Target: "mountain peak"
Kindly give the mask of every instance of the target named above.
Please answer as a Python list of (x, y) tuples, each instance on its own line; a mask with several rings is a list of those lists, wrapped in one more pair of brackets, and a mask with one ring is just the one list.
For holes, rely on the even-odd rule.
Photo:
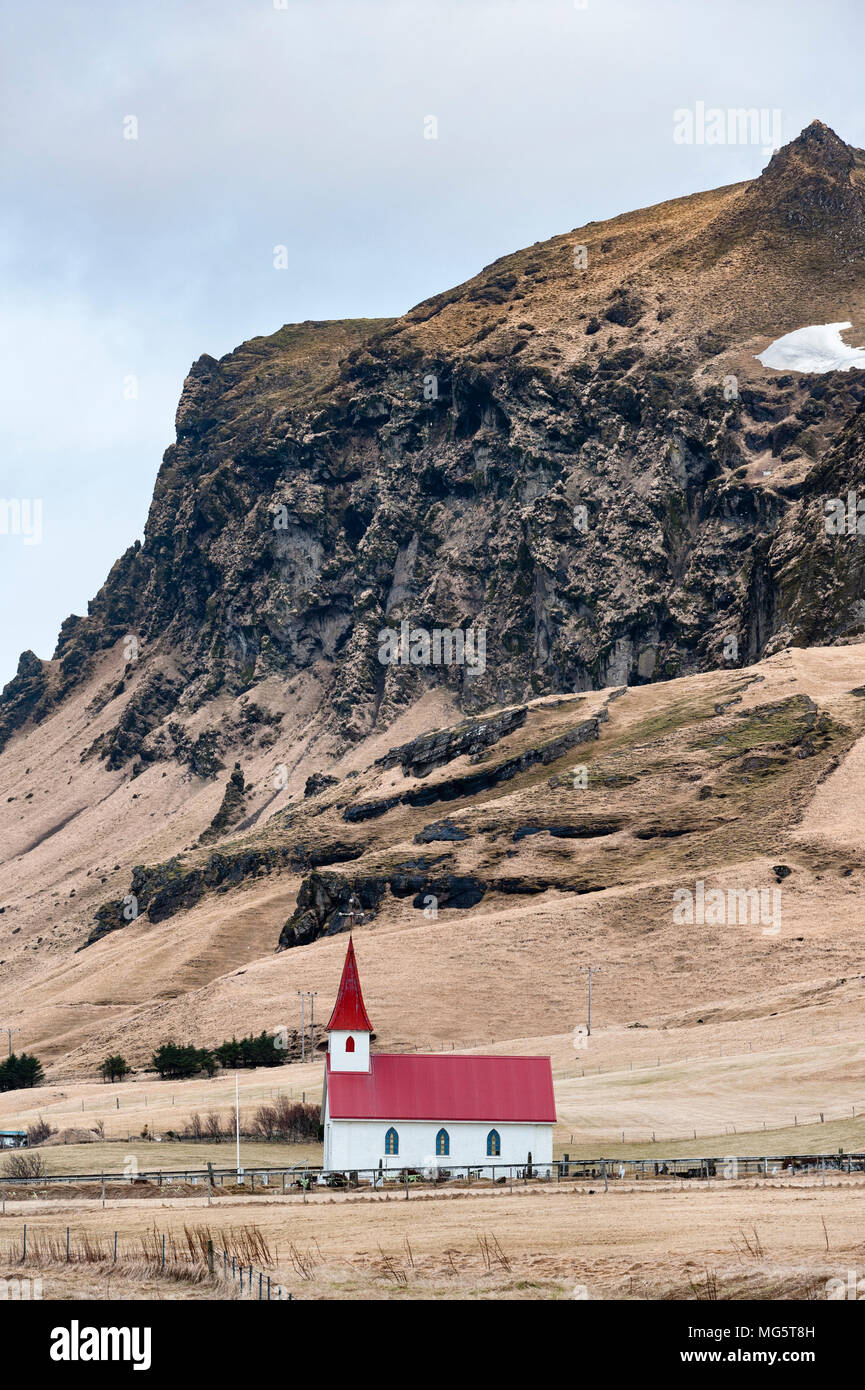
[(800, 177), (808, 173), (821, 174), (848, 181), (855, 162), (855, 152), (831, 128), (816, 118), (793, 140), (775, 152), (760, 181), (794, 174)]
[(829, 234), (836, 240), (840, 236), (849, 251), (865, 248), (865, 152), (846, 144), (827, 124), (815, 119), (792, 141), (775, 151), (763, 173), (749, 185), (731, 219), (733, 224), (752, 232), (756, 223), (765, 227), (796, 229), (823, 239)]

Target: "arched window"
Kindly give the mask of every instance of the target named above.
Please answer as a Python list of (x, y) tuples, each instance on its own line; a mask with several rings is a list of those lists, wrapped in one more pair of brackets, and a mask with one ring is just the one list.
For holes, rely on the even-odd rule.
[(487, 1139), (487, 1156), (500, 1156), (501, 1150), (501, 1142), (499, 1132), (494, 1129), (489, 1132)]
[(355, 1053), (355, 1041), (352, 1035), (346, 1039), (345, 1048), (346, 1053)]
[(449, 1134), (443, 1127), (439, 1131), (436, 1137), (436, 1152), (437, 1156), (449, 1156)]
[(398, 1134), (394, 1127), (388, 1129), (385, 1138), (385, 1151), (386, 1155), (397, 1155), (399, 1151), (399, 1143)]

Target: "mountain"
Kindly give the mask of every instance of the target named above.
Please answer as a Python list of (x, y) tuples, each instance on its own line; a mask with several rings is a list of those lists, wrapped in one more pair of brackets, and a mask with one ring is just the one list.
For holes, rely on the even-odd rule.
[[(789, 594), (777, 556), (823, 478), (821, 463), (830, 446), (843, 451), (863, 398), (858, 372), (796, 377), (762, 368), (753, 356), (767, 341), (808, 322), (861, 320), (865, 245), (865, 158), (817, 121), (772, 159), (759, 179), (588, 226), (498, 261), (465, 284), (423, 303), (397, 321), (293, 324), (218, 361), (202, 356), (186, 379), (177, 413), (177, 442), (165, 452), (144, 535), (116, 564), (85, 617), (66, 620), (51, 664), (25, 656), (0, 705), (0, 726), (7, 733), (62, 699), (91, 668), (93, 655), (133, 634), (149, 671), (146, 724), (175, 708), (193, 710), (221, 691), (238, 694), (269, 676), (315, 672), (334, 727), (355, 740), (380, 727), (430, 683), (447, 685), (469, 710), (549, 692), (655, 679), (721, 666), (732, 637), (741, 663), (813, 634), (811, 618)], [(422, 628), (485, 628), (486, 671), (384, 667), (377, 658), (379, 630), (405, 621)], [(835, 613), (820, 635), (833, 641), (856, 621), (855, 604)], [(134, 759), (139, 740), (122, 737), (125, 761)], [(585, 532), (573, 522), (583, 506)]]
[[(168, 1021), (197, 1035), (229, 1019), (233, 971), (259, 959), (284, 983), (297, 951), (338, 928), (352, 892), (374, 920), (415, 924), (425, 895), (453, 913), (552, 893), (557, 904), (638, 900), (676, 864), (681, 872), (736, 863), (751, 816), (762, 826), (745, 836), (755, 863), (788, 855), (795, 824), (859, 739), (863, 570), (855, 538), (826, 532), (824, 504), (864, 485), (865, 385), (859, 372), (775, 373), (756, 359), (772, 340), (803, 325), (851, 320), (857, 344), (865, 331), (865, 155), (816, 121), (773, 157), (760, 178), (593, 223), (505, 257), (397, 319), (291, 324), (218, 360), (203, 355), (187, 375), (141, 543), (120, 557), (85, 615), (66, 619), (51, 662), (26, 652), (0, 699), (0, 790), (4, 817), (0, 1005), (26, 1018), (35, 1043), (61, 1067), (80, 1067), (95, 1042), (142, 1050)], [(471, 634), (475, 663), (381, 658), (386, 630), (424, 650), (425, 633)], [(575, 792), (571, 769), (606, 758), (588, 810)], [(740, 760), (721, 775), (717, 748)]]

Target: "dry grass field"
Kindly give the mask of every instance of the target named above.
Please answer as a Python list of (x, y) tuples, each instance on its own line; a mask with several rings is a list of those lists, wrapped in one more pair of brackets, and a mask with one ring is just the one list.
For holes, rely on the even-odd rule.
[[(836, 1176), (824, 1186), (812, 1178), (763, 1183), (723, 1182), (661, 1189), (655, 1182), (592, 1189), (585, 1185), (529, 1185), (509, 1190), (378, 1196), (319, 1193), (303, 1199), (224, 1197), (208, 1208), (202, 1199), (172, 1198), (157, 1206), (149, 1202), (47, 1202), (25, 1213), (31, 1245), (52, 1233), (61, 1242), (69, 1224), (74, 1248), (85, 1231), (108, 1251), (118, 1230), (118, 1266), (27, 1265), (29, 1277), (41, 1276), (44, 1297), (207, 1297), (208, 1289), (140, 1271), (140, 1244), (154, 1232), (170, 1232), (182, 1244), (187, 1230), (208, 1231), (218, 1252), (247, 1226), (266, 1244), (270, 1259), (255, 1266), (297, 1299), (384, 1298), (700, 1299), (725, 1298), (825, 1299), (827, 1280), (865, 1274), (865, 1182)], [(0, 1273), (22, 1275), (24, 1268), (11, 1257), (19, 1250), (24, 1211), (10, 1210), (0, 1225)], [(217, 1277), (210, 1296), (237, 1297), (237, 1287)]]
[[(379, 1047), (550, 1054), (557, 1095), (556, 1155), (596, 1157), (822, 1153), (865, 1149), (865, 1093), (861, 911), (863, 794), (865, 647), (784, 652), (753, 668), (631, 689), (612, 704), (598, 739), (563, 759), (447, 809), (470, 837), (447, 848), (452, 872), (543, 877), (562, 885), (528, 895), (487, 894), (471, 911), (443, 910), (434, 922), (390, 894), (355, 936), (360, 972)], [(102, 895), (126, 889), (130, 862), (154, 862), (188, 839), (213, 786), (187, 796), (180, 782), (143, 772), (121, 827), (129, 846), (109, 865), (91, 852), (115, 811), (84, 782), (97, 774), (57, 757), (55, 793), (61, 804), (69, 776), (90, 808), (4, 867), (0, 1017), (47, 1063), (47, 1084), (33, 1091), (0, 1094), (0, 1127), (20, 1127), (43, 1117), (61, 1134), (41, 1151), (50, 1174), (192, 1168), (233, 1166), (234, 1145), (173, 1141), (195, 1113), (233, 1120), (234, 1076), (163, 1083), (145, 1069), (154, 1046), (169, 1038), (211, 1046), (225, 1036), (298, 1023), (297, 989), (318, 990), (316, 1017), (323, 1022), (343, 964), (345, 936), (324, 937), (301, 949), (275, 952), (279, 928), (292, 911), (300, 879), (286, 872), (253, 878), (156, 924), (142, 919), (77, 953)], [(267, 1232), (276, 1276), (299, 1297), (569, 1297), (583, 1283), (594, 1297), (709, 1297), (716, 1282), (722, 1296), (819, 1297), (825, 1281), (863, 1257), (863, 1189), (835, 1173), (826, 1183), (616, 1188), (607, 1194), (537, 1189), (375, 1199), (324, 1193), (249, 1198), (227, 1189), (205, 1213), (204, 1198), (176, 1188), (137, 1201), (43, 1194), (27, 1203), (27, 1221), (48, 1229), (78, 1223), (127, 1236), (160, 1223), (253, 1221)], [(678, 925), (672, 917), (672, 891), (701, 879), (721, 888), (775, 885), (773, 865), (785, 866), (781, 931), (766, 935), (759, 925)], [(239, 1075), (243, 1124), (278, 1094), (317, 1104), (323, 1075), (320, 1058)], [(371, 764), (391, 745), (451, 716), (445, 707), (418, 711), (352, 756), (360, 799), (389, 795), (414, 781)], [(412, 838), (438, 811), (403, 807), (363, 828), (364, 853), (349, 866), (362, 873), (418, 852)], [(503, 740), (494, 756), (510, 756), (572, 722), (575, 702), (536, 702), (525, 727)], [(540, 834), (513, 840), (516, 827), (590, 815), (621, 820), (614, 834), (563, 841)], [(246, 1170), (321, 1160), (319, 1146), (242, 1141)], [(799, 758), (785, 700), (812, 700), (828, 722), (811, 756)], [(349, 835), (337, 806), (315, 797), (295, 803), (297, 824), (333, 837)], [(128, 1055), (136, 1074), (113, 1087), (95, 1079), (95, 1061), (111, 1049)], [(51, 814), (12, 803), (21, 850)], [(591, 1038), (584, 1037), (586, 963), (603, 966), (595, 980)], [(561, 777), (580, 758), (591, 768), (589, 793), (561, 785)], [(27, 765), (26, 737), (9, 749), (10, 796)], [(284, 829), (267, 817), (239, 843), (275, 843)], [(58, 748), (70, 739), (75, 702), (56, 717)], [(601, 709), (609, 691), (579, 696), (579, 718)], [(10, 1196), (2, 1231), (15, 1233), (25, 1212)], [(65, 1297), (77, 1277), (64, 1270), (44, 1296)], [(740, 1234), (757, 1229), (761, 1254), (750, 1256)], [(574, 874), (595, 880), (594, 892), (567, 887)], [(486, 1267), (494, 1235), (506, 1260)], [(468, 770), (461, 758), (427, 781)], [(131, 1270), (120, 1277), (127, 1297), (139, 1287)], [(81, 1288), (95, 1289), (103, 1275), (90, 1269)]]

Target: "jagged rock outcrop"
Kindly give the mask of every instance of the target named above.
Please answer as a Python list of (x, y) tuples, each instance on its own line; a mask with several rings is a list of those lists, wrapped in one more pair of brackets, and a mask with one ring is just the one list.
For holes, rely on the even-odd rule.
[(579, 823), (541, 825), (533, 823), (518, 827), (514, 832), (512, 838), (516, 842), (527, 837), (545, 833), (555, 838), (566, 839), (584, 839), (607, 836), (615, 833), (622, 828), (623, 822), (615, 819), (598, 817), (587, 817)]
[(227, 783), (223, 799), (217, 812), (208, 827), (199, 838), (201, 844), (220, 837), (244, 817), (246, 786), (240, 764), (236, 763)]
[(325, 841), (309, 847), (300, 842), (279, 844), (253, 849), (227, 847), (213, 852), (199, 865), (185, 865), (179, 857), (151, 866), (137, 866), (133, 869), (129, 892), (124, 898), (107, 901), (94, 914), (95, 925), (85, 942), (87, 947), (108, 933), (122, 928), (145, 917), (152, 923), (165, 921), (180, 911), (196, 906), (208, 890), (225, 892), (246, 880), (283, 869), (304, 874), (327, 865), (348, 862), (365, 853), (365, 845)]
[(45, 665), (31, 650), (21, 653), (16, 674), (5, 686), (0, 697), (0, 748), (2, 748), (14, 732), (32, 718), (37, 718), (50, 708), (52, 702), (48, 696), (49, 683)]
[(431, 823), (425, 826), (414, 837), (414, 842), (419, 844), (437, 842), (459, 842), (469, 838), (468, 832), (450, 820), (445, 819), (440, 821)]
[(156, 729), (173, 709), (183, 682), (157, 669), (141, 683), (128, 701), (116, 726), (109, 732), (98, 737), (82, 756), (87, 757), (97, 754), (104, 760), (108, 769), (115, 770), (131, 763), (135, 772), (139, 772), (144, 764), (157, 758), (157, 749), (147, 747), (148, 736)]
[(391, 750), (374, 764), (386, 769), (399, 765), (406, 776), (422, 778), (438, 767), (464, 755), (468, 756), (473, 760), (508, 734), (524, 725), (527, 717), (527, 706), (521, 706), (514, 709), (502, 711), (486, 719), (471, 720), (452, 728), (433, 731)]
[(546, 765), (555, 761), (567, 751), (598, 738), (600, 723), (609, 718), (605, 707), (594, 717), (581, 721), (566, 731), (499, 763), (486, 766), (478, 773), (461, 775), (390, 797), (371, 801), (362, 801), (346, 808), (342, 816), (346, 821), (355, 822), (377, 818), (398, 805), (424, 806), (474, 795), (507, 781), (537, 764)]
[(400, 865), (389, 874), (380, 876), (327, 874), (314, 873), (305, 878), (298, 895), (295, 911), (285, 924), (279, 936), (278, 949), (282, 950), (307, 945), (321, 937), (349, 930), (361, 919), (365, 921), (374, 918), (388, 889), (397, 898), (411, 898), (413, 908), (426, 912), (435, 921), (439, 910), (450, 909), (468, 910), (479, 904), (488, 892), (516, 895), (535, 895), (551, 889), (567, 892), (590, 893), (601, 887), (601, 880), (571, 875), (555, 879), (518, 874), (502, 876), (483, 876), (438, 871), (423, 859)]
[(179, 911), (195, 906), (209, 889), (224, 891), (248, 879), (286, 866), (300, 872), (308, 867), (308, 859), (293, 846), (281, 845), (255, 850), (213, 851), (204, 863), (196, 866), (186, 866), (178, 856), (153, 866), (136, 866), (133, 870), (129, 893), (124, 898), (107, 901), (94, 914), (95, 925), (84, 944), (88, 947), (108, 933), (125, 927), (146, 917), (153, 924), (166, 920)]
[(339, 779), (323, 772), (316, 772), (307, 778), (304, 789), (304, 797), (308, 798), (316, 795), (330, 787), (338, 784)]

